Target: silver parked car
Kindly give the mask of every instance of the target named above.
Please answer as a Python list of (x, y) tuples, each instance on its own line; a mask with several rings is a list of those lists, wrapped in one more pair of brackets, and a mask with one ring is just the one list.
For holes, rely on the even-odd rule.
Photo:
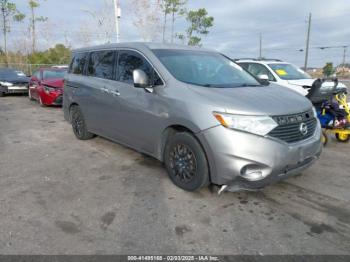
[(74, 133), (78, 139), (90, 139), (96, 134), (112, 140), (154, 157), (164, 163), (170, 178), (176, 185), (185, 190), (194, 191), (211, 183), (222, 186), (221, 191), (226, 190), (257, 189), (299, 173), (311, 165), (321, 153), (321, 129), (312, 106), (308, 99), (294, 92), (274, 85), (264, 86), (235, 63), (223, 55), (214, 51), (184, 46), (158, 44), (154, 43), (122, 43), (80, 49), (73, 51), (73, 58), (65, 82), (63, 103), (65, 118), (71, 122)]

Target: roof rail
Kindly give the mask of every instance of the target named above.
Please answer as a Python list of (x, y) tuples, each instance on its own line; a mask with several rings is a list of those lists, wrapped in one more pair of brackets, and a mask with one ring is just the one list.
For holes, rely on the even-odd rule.
[(281, 62), (283, 61), (279, 59), (269, 58), (237, 58), (232, 60), (235, 60), (233, 61), (246, 60), (261, 61), (274, 61)]

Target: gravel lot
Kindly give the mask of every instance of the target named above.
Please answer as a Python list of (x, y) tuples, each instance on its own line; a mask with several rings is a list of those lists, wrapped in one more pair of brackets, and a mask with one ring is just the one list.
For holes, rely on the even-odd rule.
[(257, 192), (226, 193), (218, 197), (214, 188), (205, 189), (197, 193), (187, 193), (173, 186), (161, 164), (153, 159), (99, 137), (88, 141), (78, 141), (74, 136), (70, 126), (64, 119), (61, 108), (41, 108), (38, 104), (20, 96), (0, 98), (0, 254), (182, 254), (186, 253), (235, 254), (350, 254), (350, 144), (341, 144), (331, 140), (318, 163), (301, 175)]

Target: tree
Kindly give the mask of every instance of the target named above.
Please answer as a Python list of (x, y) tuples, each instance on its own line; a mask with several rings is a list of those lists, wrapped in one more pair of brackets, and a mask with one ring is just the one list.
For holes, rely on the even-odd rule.
[(39, 1), (40, 0), (29, 0), (29, 5), (31, 13), (30, 22), (30, 29), (32, 36), (32, 52), (35, 52), (36, 48), (36, 26), (37, 22), (44, 22), (48, 20), (48, 18), (43, 16), (37, 17), (34, 10), (40, 6)]
[(115, 31), (115, 18), (111, 15), (110, 11), (114, 9), (113, 1), (104, 0), (104, 5), (99, 9), (95, 11), (88, 10), (82, 9), (86, 13), (93, 19), (93, 24), (89, 21), (84, 21), (81, 27), (82, 27), (84, 31), (82, 34), (85, 39), (87, 35), (98, 36), (101, 43), (110, 43), (113, 39), (113, 35)]
[(323, 74), (327, 77), (331, 76), (334, 72), (333, 65), (333, 63), (329, 62), (323, 67)]
[(35, 52), (29, 55), (28, 58), (28, 62), (31, 64), (65, 64), (69, 63), (71, 50), (63, 45), (64, 44), (58, 44), (54, 47), (42, 52)]
[(134, 24), (137, 28), (141, 36), (144, 41), (155, 41), (160, 34), (161, 30), (160, 16), (161, 12), (161, 5), (160, 0), (132, 0), (131, 4), (134, 15)]
[(11, 19), (18, 22), (23, 20), (25, 16), (25, 15), (18, 11), (16, 5), (8, 0), (0, 0), (1, 16), (1, 22), (2, 30), (4, 37), (4, 52), (6, 56), (7, 52), (7, 35), (11, 30)]
[(170, 14), (170, 1), (168, 0), (162, 0), (161, 9), (162, 7), (163, 15), (164, 16), (163, 19), (162, 38), (164, 44), (165, 41), (165, 36), (167, 20), (167, 15)]
[(191, 11), (187, 13), (187, 15), (186, 19), (190, 24), (190, 25), (186, 32), (187, 36), (188, 45), (195, 46), (200, 46), (201, 39), (200, 36), (203, 35), (207, 35), (209, 32), (209, 28), (213, 26), (214, 19), (212, 16), (208, 16), (208, 14), (205, 8), (201, 8), (196, 11)]
[(163, 29), (163, 43), (165, 40), (165, 34), (167, 19), (167, 15), (171, 13), (172, 18), (171, 22), (171, 43), (173, 43), (174, 39), (174, 29), (175, 21), (178, 15), (179, 16), (184, 15), (186, 12), (186, 8), (184, 7), (187, 3), (187, 0), (163, 0), (162, 3), (162, 10), (164, 14)]

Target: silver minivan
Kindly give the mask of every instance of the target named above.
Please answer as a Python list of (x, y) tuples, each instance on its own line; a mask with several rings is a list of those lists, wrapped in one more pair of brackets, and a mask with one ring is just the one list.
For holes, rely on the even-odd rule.
[(321, 153), (321, 128), (311, 103), (304, 97), (294, 92), (272, 84), (265, 86), (231, 60), (218, 52), (193, 47), (152, 43), (121, 43), (74, 50), (71, 64), (65, 82), (63, 104), (65, 118), (71, 122), (74, 133), (78, 139), (86, 140), (98, 135), (109, 139), (151, 156), (163, 162), (171, 180), (183, 190), (194, 191), (212, 183), (221, 186), (221, 191), (254, 190), (299, 173), (314, 163)]

